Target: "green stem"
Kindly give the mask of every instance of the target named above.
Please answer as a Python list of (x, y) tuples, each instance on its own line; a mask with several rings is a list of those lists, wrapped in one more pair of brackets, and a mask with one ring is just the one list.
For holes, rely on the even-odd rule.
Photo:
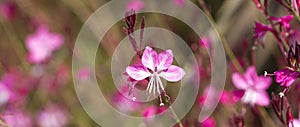
[(182, 123), (176, 114), (171, 104), (170, 105), (170, 100), (169, 102), (167, 98), (166, 101), (169, 105), (169, 108), (172, 114), (173, 114), (176, 121), (179, 125), (181, 127), (183, 127), (183, 124)]

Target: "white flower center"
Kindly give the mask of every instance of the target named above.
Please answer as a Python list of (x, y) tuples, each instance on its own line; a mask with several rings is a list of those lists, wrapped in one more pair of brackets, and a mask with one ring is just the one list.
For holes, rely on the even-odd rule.
[(148, 95), (152, 95), (155, 96), (156, 92), (156, 90), (158, 94), (162, 93), (159, 91), (163, 91), (164, 89), (162, 82), (157, 72), (154, 72), (151, 76), (151, 77), (146, 90), (148, 94)]

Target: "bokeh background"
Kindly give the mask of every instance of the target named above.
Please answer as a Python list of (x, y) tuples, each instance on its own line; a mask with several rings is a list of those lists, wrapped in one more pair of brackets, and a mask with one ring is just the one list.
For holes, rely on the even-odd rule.
[[(90, 74), (89, 68), (84, 68), (75, 75), (71, 75), (73, 48), (78, 34), (85, 21), (100, 7), (110, 1), (102, 0), (0, 0), (0, 7), (0, 120), (0, 126), (19, 127), (91, 127), (98, 126), (85, 112), (78, 101), (72, 81), (72, 76), (84, 81)], [(228, 56), (227, 79), (224, 94), (221, 98), (220, 103), (210, 118), (203, 122), (197, 121), (201, 106), (205, 97), (205, 91), (210, 80), (210, 63), (206, 48), (209, 44), (209, 38), (200, 38), (184, 24), (176, 19), (167, 16), (156, 14), (142, 13), (137, 16), (138, 25), (142, 16), (146, 16), (146, 27), (153, 26), (170, 29), (184, 39), (194, 52), (199, 64), (201, 79), (200, 89), (198, 98), (190, 112), (181, 120), (184, 126), (193, 127), (203, 126), (208, 127), (232, 127), (242, 110), (247, 110), (244, 116), (246, 126), (282, 126), (273, 112), (271, 105), (256, 109), (238, 102), (234, 104), (228, 102), (232, 97), (229, 93), (237, 88), (232, 85), (231, 74), (237, 71)], [(253, 40), (255, 22), (267, 22), (265, 18), (256, 7), (252, 0), (190, 0), (195, 4), (212, 15), (212, 21), (228, 47), (245, 70), (251, 63), (253, 58), (259, 75), (263, 75), (264, 71), (273, 72), (284, 66), (284, 62), (274, 37), (267, 34), (265, 46), (257, 46), (254, 52), (256, 56), (252, 58), (254, 39)], [(128, 88), (124, 87), (124, 91), (117, 91), (111, 82), (107, 82), (106, 87), (102, 89), (110, 103), (119, 110), (138, 116), (147, 116), (158, 113), (163, 110), (158, 101), (145, 105), (126, 99), (119, 92), (128, 92)], [(121, 21), (112, 27), (103, 40), (105, 45), (99, 46), (100, 55), (96, 55), (98, 59), (109, 59), (118, 43), (127, 35), (123, 32), (124, 22)], [(298, 115), (299, 101), (299, 86), (293, 85), (288, 95), (294, 117)], [(270, 0), (268, 8), (269, 14), (278, 17), (289, 13), (274, 0)], [(145, 6), (142, 0), (132, 0), (128, 4), (124, 13), (132, 8), (137, 11)], [(178, 86), (166, 89), (171, 98), (176, 99)], [(96, 74), (99, 79), (111, 78), (104, 70), (98, 69)], [(278, 92), (283, 89), (273, 83), (267, 92)], [(299, 22), (292, 20), (291, 25), (297, 33), (299, 29)], [(172, 0), (180, 10), (180, 5), (186, 2), (183, 0)], [(110, 63), (98, 61), (97, 64), (100, 68)], [(140, 89), (146, 89), (142, 86), (136, 86)], [(110, 122), (117, 122), (113, 118)], [(295, 34), (296, 39), (300, 37)]]

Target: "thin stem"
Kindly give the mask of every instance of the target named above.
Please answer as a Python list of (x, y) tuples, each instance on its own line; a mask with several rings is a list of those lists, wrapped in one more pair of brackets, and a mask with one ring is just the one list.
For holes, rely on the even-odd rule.
[(176, 114), (168, 98), (167, 97), (166, 101), (169, 105), (169, 108), (172, 114), (173, 114), (176, 121), (179, 125), (181, 127), (183, 127), (183, 124), (182, 123)]

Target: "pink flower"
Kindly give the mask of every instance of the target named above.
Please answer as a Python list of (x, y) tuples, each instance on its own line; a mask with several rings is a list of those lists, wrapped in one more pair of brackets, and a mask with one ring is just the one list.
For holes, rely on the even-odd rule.
[(141, 10), (144, 6), (144, 2), (140, 0), (131, 0), (127, 5), (126, 9), (128, 10), (126, 11), (130, 11), (131, 9), (137, 11)]
[[(300, 127), (300, 118), (295, 119), (293, 121), (293, 126), (291, 122), (289, 125), (289, 127)], [(299, 113), (299, 115), (300, 115), (300, 114)]]
[(172, 50), (166, 50), (162, 52), (159, 54), (154, 50), (150, 47), (147, 46), (142, 56), (142, 65), (132, 65), (127, 67), (126, 70), (127, 74), (132, 78), (138, 81), (142, 80), (148, 77), (150, 78), (146, 91), (150, 94), (151, 94), (155, 95), (156, 89), (159, 94), (161, 90), (164, 91), (164, 88), (162, 82), (160, 78), (161, 77), (167, 80), (167, 81), (176, 82), (182, 79), (185, 74), (184, 70), (178, 66), (172, 65), (173, 59), (173, 55)]
[(289, 87), (300, 75), (300, 73), (296, 71), (294, 71), (289, 68), (284, 68), (286, 69), (282, 69), (275, 72), (276, 80), (277, 83), (280, 83), (280, 86)]
[(177, 6), (181, 6), (181, 5), (185, 4), (185, 0), (173, 0), (174, 2)]
[(86, 67), (87, 68), (82, 68), (76, 73), (76, 77), (81, 81), (87, 80), (91, 75), (91, 70), (90, 69)]
[(57, 50), (58, 49), (62, 46), (64, 39), (62, 35), (53, 33), (50, 32), (48, 27), (44, 26), (40, 26), (34, 34), (27, 36), (26, 40), (25, 41), (26, 48), (27, 48), (29, 52), (28, 56), (29, 62), (34, 63), (39, 63), (43, 62), (50, 57), (51, 57), (53, 51)]
[(290, 26), (289, 22), (293, 19), (293, 15), (286, 15), (288, 16), (283, 16), (279, 18), (271, 16), (270, 19), (272, 21), (274, 21), (282, 26), (287, 30), (290, 30)]
[(255, 24), (254, 33), (255, 31), (254, 39), (259, 40), (265, 41), (264, 40), (266, 32), (274, 30), (273, 29), (271, 25), (267, 25), (260, 23), (256, 22)]
[(10, 102), (9, 101), (12, 97), (12, 93), (10, 89), (4, 84), (3, 85), (0, 81), (0, 106), (2, 106), (6, 104), (8, 103), (6, 102)]
[(216, 122), (214, 118), (210, 117), (209, 118), (205, 120), (201, 123), (202, 127), (216, 127)]
[(7, 2), (1, 3), (0, 7), (0, 11), (5, 20), (13, 20), (11, 19), (15, 18), (16, 14), (16, 6), (13, 2), (9, 1), (11, 2)]
[(6, 114), (8, 114), (3, 116), (4, 122), (11, 127), (32, 127), (33, 125), (32, 120), (29, 114), (26, 113), (22, 111), (15, 110), (13, 111), (6, 111), (5, 115)]
[(125, 97), (124, 98), (124, 94), (128, 93), (129, 89), (127, 86), (121, 88), (120, 93), (119, 92), (119, 91), (114, 94), (113, 98), (113, 102), (120, 111), (125, 113), (129, 113), (135, 111), (137, 111), (140, 107), (140, 103), (133, 101), (132, 100)]
[(65, 110), (64, 110), (56, 105), (52, 105), (48, 107), (40, 112), (37, 119), (39, 127), (63, 127), (67, 125), (68, 121)]
[(200, 46), (204, 48), (210, 48), (211, 46), (211, 39), (208, 37), (202, 37), (199, 41)]
[(160, 113), (165, 112), (163, 111), (167, 110), (167, 107), (166, 106), (160, 107), (152, 106), (148, 106), (150, 107), (145, 108), (142, 113), (142, 115), (146, 121), (150, 121), (154, 119), (153, 118), (152, 116), (153, 116)]
[(232, 74), (232, 80), (235, 87), (239, 89), (244, 91), (244, 94), (241, 100), (241, 101), (245, 103), (250, 103), (248, 104), (252, 105), (256, 104), (261, 106), (265, 106), (269, 105), (270, 101), (268, 94), (266, 91), (266, 89), (270, 86), (271, 82), (271, 78), (270, 77), (258, 76), (256, 70), (254, 66), (252, 66), (248, 68), (244, 75), (241, 74), (236, 72)]

